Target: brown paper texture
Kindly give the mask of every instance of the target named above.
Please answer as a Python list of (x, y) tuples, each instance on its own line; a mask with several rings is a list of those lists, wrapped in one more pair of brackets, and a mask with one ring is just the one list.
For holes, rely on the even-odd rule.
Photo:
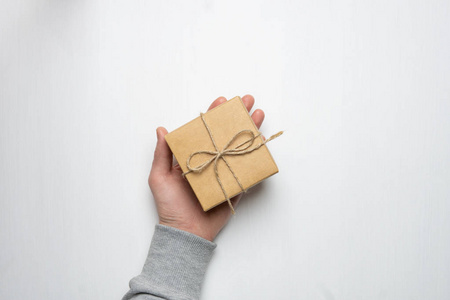
[[(252, 130), (256, 136), (259, 132), (240, 97), (235, 97), (205, 113), (204, 118), (211, 131), (217, 146), (221, 150), (232, 138), (235, 134), (244, 129)], [(194, 152), (202, 150), (216, 151), (201, 117), (198, 117), (166, 135), (165, 138), (183, 172), (188, 172), (186, 164), (188, 157)], [(277, 173), (278, 169), (266, 145), (250, 153), (234, 156), (224, 156), (245, 189), (249, 188), (270, 176)], [(217, 180), (212, 163), (200, 173), (190, 173), (185, 176), (201, 204), (204, 212), (226, 201), (225, 196)], [(230, 198), (242, 192), (237, 182), (223, 160), (219, 159), (217, 164), (219, 175), (225, 190)], [(202, 154), (192, 158), (190, 165), (194, 167), (206, 161), (213, 156)], [(248, 139), (250, 135), (246, 134), (240, 136), (228, 149), (233, 148)], [(262, 137), (258, 136), (250, 148), (254, 147), (263, 141)]]

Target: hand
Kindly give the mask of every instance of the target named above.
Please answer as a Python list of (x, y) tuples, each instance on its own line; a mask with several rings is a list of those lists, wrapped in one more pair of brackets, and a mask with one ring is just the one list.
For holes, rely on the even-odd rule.
[[(178, 164), (173, 165), (173, 155), (164, 137), (169, 132), (163, 127), (157, 127), (157, 143), (154, 155), (154, 159), (148, 181), (151, 190), (155, 201), (159, 217), (160, 224), (172, 227), (189, 232), (206, 239), (212, 241), (229, 220), (231, 215), (231, 211), (229, 206), (226, 202), (205, 213), (189, 184), (182, 176), (182, 170)], [(256, 109), (251, 116), (255, 124), (259, 129), (264, 119), (264, 113), (261, 109)], [(250, 111), (254, 104), (254, 98), (250, 95), (246, 95), (242, 99), (248, 111)], [(209, 110), (227, 101), (224, 97), (219, 97), (210, 105)], [(242, 193), (230, 199), (234, 208), (238, 203), (242, 196)]]

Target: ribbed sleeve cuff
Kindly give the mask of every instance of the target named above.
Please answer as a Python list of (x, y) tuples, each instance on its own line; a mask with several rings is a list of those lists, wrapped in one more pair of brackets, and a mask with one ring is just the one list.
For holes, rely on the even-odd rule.
[(163, 225), (159, 224), (155, 226), (155, 230), (151, 244), (145, 264), (141, 274), (130, 281), (130, 287), (129, 296), (143, 293), (148, 294), (166, 299), (198, 299), (200, 295), (201, 286), (208, 265), (211, 259), (216, 244), (191, 233)]

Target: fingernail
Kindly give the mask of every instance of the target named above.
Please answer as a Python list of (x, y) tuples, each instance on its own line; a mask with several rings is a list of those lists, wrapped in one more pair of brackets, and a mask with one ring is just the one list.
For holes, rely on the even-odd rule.
[(156, 128), (156, 134), (158, 141), (159, 139), (158, 128)]

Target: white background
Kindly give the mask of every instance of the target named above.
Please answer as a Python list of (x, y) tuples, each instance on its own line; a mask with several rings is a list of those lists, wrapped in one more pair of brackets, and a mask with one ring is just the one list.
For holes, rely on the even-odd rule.
[(257, 107), (267, 112), (261, 131), (267, 136), (284, 129), (285, 134), (268, 145), (281, 171), (245, 195), (233, 219), (216, 240), (218, 245), (203, 285), (202, 299), (450, 299), (450, 1), (162, 1), (4, 0), (0, 10), (0, 299), (120, 299), (128, 289), (128, 281), (141, 272), (157, 218), (147, 182), (155, 145), (155, 129), (162, 124), (170, 131), (198, 116), (217, 96), (255, 95)]

